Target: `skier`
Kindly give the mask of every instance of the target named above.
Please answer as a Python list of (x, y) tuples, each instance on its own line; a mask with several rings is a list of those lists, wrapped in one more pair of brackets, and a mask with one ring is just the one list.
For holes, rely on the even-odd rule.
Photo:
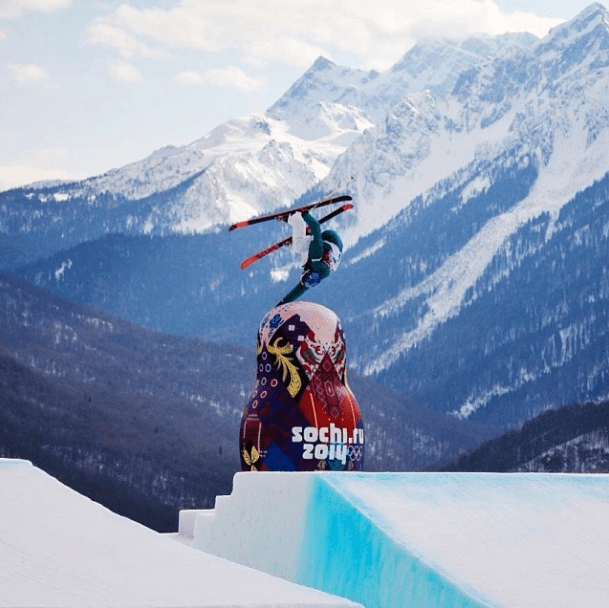
[[(292, 246), (294, 252), (301, 255), (301, 264), (303, 268), (303, 272), (299, 282), (276, 306), (291, 302), (302, 296), (308, 289), (317, 285), (332, 272), (336, 270), (340, 262), (343, 248), (342, 240), (336, 231), (332, 230), (321, 231), (320, 223), (307, 211), (301, 214), (295, 213), (289, 216), (287, 220), (292, 228)], [(311, 235), (306, 234), (306, 225), (310, 228)]]

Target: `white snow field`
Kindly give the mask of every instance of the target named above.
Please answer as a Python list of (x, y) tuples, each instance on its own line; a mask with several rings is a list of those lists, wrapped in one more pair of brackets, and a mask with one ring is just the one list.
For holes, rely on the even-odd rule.
[(607, 608), (609, 601), (609, 475), (497, 474), (465, 473), (237, 473), (232, 495), (217, 497), (215, 510), (182, 511), (178, 535), (161, 535), (113, 513), (77, 493), (25, 461), (0, 459), (0, 608), (103, 607), (319, 607), (336, 608), (377, 607), (440, 608)]
[(181, 512), (179, 537), (203, 551), (359, 602), (367, 607), (450, 608), (480, 607), (525, 608), (608, 608), (609, 596), (609, 475), (438, 473), (237, 473), (230, 497), (218, 497), (214, 510)]
[(311, 589), (202, 553), (117, 515), (73, 491), (25, 461), (0, 459), (0, 607), (6, 608), (189, 607), (246, 607), (358, 608), (351, 602)]

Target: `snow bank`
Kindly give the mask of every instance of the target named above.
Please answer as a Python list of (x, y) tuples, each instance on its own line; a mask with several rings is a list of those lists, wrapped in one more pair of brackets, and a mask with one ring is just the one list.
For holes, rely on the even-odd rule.
[(194, 550), (117, 515), (83, 497), (24, 461), (0, 459), (0, 608), (95, 607), (167, 607), (174, 606), (205, 607), (212, 606), (357, 608), (352, 603)]
[(369, 608), (401, 606), (412, 608), (527, 608), (545, 606), (556, 608), (605, 608), (609, 597), (609, 475), (495, 474), (237, 473), (232, 495), (218, 498), (215, 510), (182, 512), (180, 520), (180, 543), (121, 517), (84, 498), (24, 461), (0, 460), (0, 608), (100, 607), (231, 606), (357, 607), (344, 596)]
[(195, 547), (259, 569), (360, 602), (368, 608), (402, 606), (413, 608), (481, 607), (526, 608), (544, 606), (555, 608), (606, 608), (609, 593), (609, 526), (609, 475), (482, 474), (242, 473), (235, 476), (233, 495), (221, 498), (213, 511), (185, 513), (180, 533), (191, 536)]

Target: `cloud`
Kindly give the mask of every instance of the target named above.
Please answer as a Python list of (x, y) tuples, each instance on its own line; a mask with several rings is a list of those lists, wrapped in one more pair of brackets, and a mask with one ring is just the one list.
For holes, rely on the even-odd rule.
[[(502, 13), (493, 0), (428, 0), (424, 2), (417, 0), (302, 0), (233, 0), (229, 2), (222, 0), (174, 0), (169, 8), (144, 8), (133, 3), (123, 4), (110, 14), (97, 20), (89, 32), (91, 40), (118, 48), (124, 56), (146, 55), (169, 48), (184, 48), (204, 52), (234, 51), (243, 61), (260, 67), (276, 62), (302, 67), (321, 54), (331, 58), (334, 53), (348, 53), (363, 63), (386, 67), (397, 60), (419, 39), (433, 36), (458, 37), (481, 32), (496, 34), (512, 31), (530, 31), (541, 37), (562, 20), (541, 18), (531, 12)], [(100, 36), (98, 30), (103, 27), (113, 31), (113, 35)]]
[(119, 60), (121, 61), (113, 61), (108, 63), (108, 72), (112, 78), (120, 82), (127, 83), (135, 83), (143, 81), (143, 77), (139, 70), (132, 64), (126, 61)]
[(187, 48), (203, 51), (213, 51), (218, 49), (218, 44), (211, 32), (212, 28), (199, 10), (192, 10), (179, 4), (167, 11), (156, 8), (135, 8), (128, 5), (120, 5), (113, 14), (96, 19), (86, 31), (85, 38), (87, 42), (100, 44), (116, 48), (123, 57), (166, 57), (166, 47)]
[(307, 68), (321, 55), (327, 56), (331, 55), (329, 49), (317, 44), (313, 44), (299, 39), (284, 36), (284, 37), (271, 38), (263, 37), (259, 39), (250, 41), (244, 48), (244, 62), (259, 67), (263, 67), (269, 63), (281, 58), (281, 62), (290, 65)]
[(0, 166), (0, 192), (10, 189), (27, 185), (38, 181), (57, 180), (64, 180), (75, 179), (68, 172), (62, 169), (46, 169), (33, 166), (13, 165), (11, 166)]
[(71, 166), (75, 163), (70, 161), (71, 153), (66, 147), (47, 147), (30, 149), (15, 156), (10, 164), (0, 165), (0, 191), (30, 184), (40, 181), (59, 180), (65, 180), (69, 181), (83, 179), (86, 175), (73, 170), (69, 171), (61, 167)]
[(48, 72), (38, 64), (32, 63), (25, 64), (7, 64), (6, 66), (13, 81), (25, 85), (31, 85), (48, 87), (52, 86), (51, 78)]
[(227, 67), (225, 68), (213, 69), (200, 73), (196, 71), (190, 70), (179, 73), (176, 77), (176, 81), (183, 85), (197, 85), (206, 84), (219, 87), (231, 87), (240, 90), (249, 92), (261, 90), (265, 88), (267, 84), (265, 79), (249, 76), (244, 71), (237, 67)]
[(66, 8), (72, 4), (72, 0), (0, 0), (0, 18), (17, 18), (26, 12), (30, 11), (45, 12), (52, 12), (61, 9)]
[(528, 31), (542, 38), (550, 29), (563, 21), (562, 19), (554, 19), (541, 17), (532, 12), (517, 11), (510, 14), (504, 14), (493, 0), (470, 0), (456, 3), (450, 0), (434, 0), (432, 13), (421, 11), (409, 26), (408, 30), (413, 37), (428, 36), (445, 36), (468, 35), (480, 32), (496, 35), (508, 32), (515, 32)]
[(153, 48), (130, 33), (127, 29), (100, 20), (98, 20), (86, 30), (85, 40), (90, 43), (99, 44), (117, 49), (122, 57), (128, 59), (135, 57), (159, 58), (165, 55), (162, 50)]

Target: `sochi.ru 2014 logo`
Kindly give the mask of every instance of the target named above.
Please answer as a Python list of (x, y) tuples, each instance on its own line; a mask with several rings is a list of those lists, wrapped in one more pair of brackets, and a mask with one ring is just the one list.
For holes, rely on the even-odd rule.
[(342, 464), (346, 464), (347, 460), (358, 461), (363, 457), (364, 431), (358, 428), (353, 429), (353, 436), (349, 438), (349, 432), (347, 428), (341, 428), (331, 423), (329, 427), (292, 427), (292, 443), (303, 443), (303, 460), (339, 460)]

